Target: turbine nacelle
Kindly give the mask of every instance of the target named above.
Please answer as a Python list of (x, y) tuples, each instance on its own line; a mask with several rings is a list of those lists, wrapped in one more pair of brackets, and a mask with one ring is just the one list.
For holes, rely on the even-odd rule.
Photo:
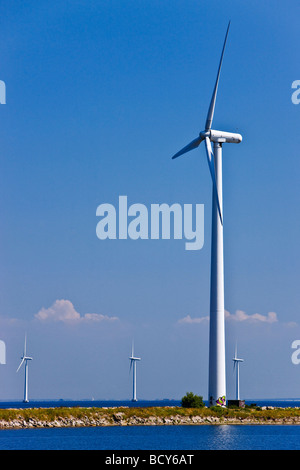
[(234, 364), (233, 368), (235, 369), (237, 363), (241, 362), (245, 362), (244, 361), (243, 359), (234, 358), (232, 359)]
[(136, 361), (140, 361), (141, 359), (142, 358), (135, 357), (134, 354), (134, 344), (132, 341), (132, 352), (131, 357), (129, 357), (130, 362), (131, 360), (131, 364), (132, 366), (132, 362)]
[(232, 359), (234, 363), (234, 370), (236, 365), (236, 364), (240, 362), (244, 362), (244, 359), (238, 358), (237, 355), (237, 344), (235, 347), (235, 354), (233, 359)]
[(211, 129), (211, 130), (202, 131), (199, 135), (202, 140), (205, 140), (206, 137), (208, 137), (210, 141), (214, 142), (227, 143), (238, 143), (242, 142), (242, 137), (240, 134), (221, 131)]
[(21, 358), (21, 362), (16, 372), (18, 372), (24, 362), (26, 363), (28, 360), (33, 360), (33, 358), (31, 357), (24, 356), (22, 357)]
[(26, 365), (28, 360), (33, 360), (33, 358), (26, 355), (26, 336), (25, 334), (24, 348), (23, 352), (23, 356), (21, 356), (21, 362), (16, 372), (18, 372), (24, 362), (25, 362)]

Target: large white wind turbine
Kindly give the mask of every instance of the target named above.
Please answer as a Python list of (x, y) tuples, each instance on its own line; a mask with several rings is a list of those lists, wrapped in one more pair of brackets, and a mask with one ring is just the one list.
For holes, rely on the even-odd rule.
[(244, 362), (244, 360), (237, 357), (237, 345), (235, 348), (235, 354), (233, 359), (232, 359), (234, 363), (234, 369), (236, 369), (236, 400), (240, 400), (239, 393), (239, 364), (240, 362)]
[[(225, 349), (225, 329), (224, 306), (224, 272), (223, 249), (223, 213), (222, 180), (222, 147), (223, 143), (239, 143), (243, 140), (240, 134), (226, 132), (212, 129), (212, 125), (219, 81), (224, 52), (230, 25), (229, 21), (221, 56), (216, 80), (206, 120), (205, 129), (200, 132), (199, 136), (172, 157), (174, 159), (185, 153), (198, 147), (202, 141), (205, 141), (206, 154), (213, 185), (212, 210), (211, 259), (211, 281), (210, 304), (210, 327), (209, 350), (209, 386), (208, 395), (210, 405), (220, 404), (221, 405), (226, 405)], [(214, 151), (212, 151), (211, 141), (213, 143)]]
[(132, 368), (133, 365), (133, 396), (132, 401), (137, 401), (136, 394), (136, 362), (141, 360), (141, 358), (135, 357), (134, 354), (134, 346), (132, 342), (132, 353), (130, 358), (129, 356), (130, 364), (130, 372)]
[(34, 358), (27, 356), (26, 355), (26, 336), (25, 334), (24, 351), (23, 355), (21, 358), (21, 362), (16, 372), (18, 372), (24, 362), (25, 364), (25, 374), (24, 393), (24, 397), (23, 401), (24, 403), (28, 403), (29, 402), (28, 397), (28, 361), (32, 360)]

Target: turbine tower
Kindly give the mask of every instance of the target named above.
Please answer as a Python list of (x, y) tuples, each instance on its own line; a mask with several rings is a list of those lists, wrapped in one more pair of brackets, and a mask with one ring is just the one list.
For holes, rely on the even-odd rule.
[(237, 356), (237, 345), (235, 348), (235, 354), (233, 359), (232, 359), (234, 363), (234, 370), (236, 367), (236, 400), (240, 400), (239, 393), (239, 363), (244, 361), (243, 359), (239, 359)]
[(27, 356), (26, 355), (26, 336), (25, 334), (24, 351), (23, 355), (21, 358), (21, 362), (16, 372), (18, 372), (24, 362), (25, 364), (25, 373), (24, 392), (24, 397), (23, 401), (24, 403), (28, 403), (29, 402), (28, 397), (28, 361), (32, 360), (34, 358)]
[[(222, 145), (225, 143), (239, 143), (243, 140), (240, 134), (226, 132), (212, 129), (212, 125), (222, 62), (229, 30), (230, 22), (229, 22), (222, 50), (216, 81), (215, 83), (204, 130), (200, 132), (199, 136), (172, 157), (173, 159), (198, 147), (203, 140), (205, 142), (206, 154), (213, 185), (212, 204), (211, 260), (210, 312), (209, 355), (209, 387), (208, 394), (210, 406), (218, 404), (224, 406), (226, 405), (225, 349), (225, 324), (224, 301), (224, 272), (223, 249), (223, 211), (222, 188)], [(214, 152), (212, 150), (211, 142), (213, 142)]]
[(141, 360), (141, 358), (135, 357), (134, 356), (134, 346), (132, 342), (132, 353), (130, 358), (129, 356), (130, 364), (130, 372), (133, 365), (133, 396), (132, 401), (137, 401), (136, 394), (136, 362)]

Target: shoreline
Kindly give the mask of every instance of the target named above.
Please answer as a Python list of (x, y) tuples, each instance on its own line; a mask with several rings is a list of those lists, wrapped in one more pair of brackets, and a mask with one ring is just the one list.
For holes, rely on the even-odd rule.
[(107, 426), (134, 426), (201, 425), (300, 425), (300, 408), (277, 408), (273, 407), (251, 408), (229, 408), (213, 407), (213, 409), (205, 407), (201, 408), (185, 408), (173, 406), (160, 407), (139, 408), (129, 407), (103, 407), (99, 408), (67, 407), (15, 409), (17, 408), (0, 409), (0, 430), (13, 429), (52, 428)]

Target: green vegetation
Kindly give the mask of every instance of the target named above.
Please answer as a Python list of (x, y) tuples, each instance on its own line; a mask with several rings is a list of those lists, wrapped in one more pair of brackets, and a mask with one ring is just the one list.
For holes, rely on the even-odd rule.
[[(218, 406), (208, 408), (202, 405), (197, 407), (172, 406), (160, 407), (136, 407), (102, 408), (64, 407), (20, 409), (0, 409), (0, 428), (30, 426), (96, 426), (122, 424), (140, 425), (147, 424), (253, 424), (300, 424), (300, 408), (259, 408), (254, 405), (243, 408), (225, 408)], [(202, 403), (196, 400), (196, 404)]]
[(187, 392), (185, 396), (182, 398), (181, 402), (181, 406), (185, 408), (200, 408), (204, 407), (203, 398), (202, 396), (195, 395), (191, 392)]

